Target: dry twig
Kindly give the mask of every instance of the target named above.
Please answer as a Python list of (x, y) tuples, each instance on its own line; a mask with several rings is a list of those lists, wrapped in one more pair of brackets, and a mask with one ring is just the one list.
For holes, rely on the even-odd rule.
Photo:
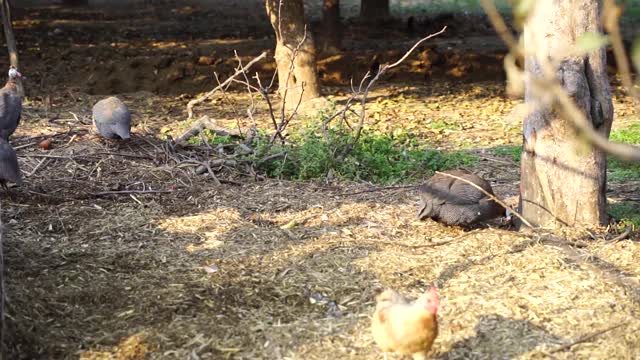
[(266, 57), (267, 53), (263, 52), (262, 54), (252, 60), (243, 67), (239, 68), (235, 73), (222, 83), (207, 93), (200, 97), (190, 101), (187, 105), (187, 110), (189, 120), (193, 117), (193, 107), (209, 98), (224, 86), (230, 83), (234, 78), (250, 69), (254, 64)]
[(581, 337), (576, 340), (564, 345), (558, 347), (554, 349), (549, 351), (551, 354), (570, 349), (572, 347), (577, 344), (586, 342), (598, 336), (628, 324), (624, 321), (623, 323), (615, 325), (609, 327), (595, 332)]

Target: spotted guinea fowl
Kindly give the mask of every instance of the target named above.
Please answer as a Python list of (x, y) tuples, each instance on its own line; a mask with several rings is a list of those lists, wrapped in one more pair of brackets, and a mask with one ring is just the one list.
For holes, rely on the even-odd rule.
[(18, 92), (17, 87), (16, 79), (21, 78), (22, 76), (15, 67), (11, 66), (8, 72), (8, 79), (4, 87), (0, 91), (0, 137), (6, 140), (13, 134), (18, 126), (21, 117), (22, 107), (22, 99)]
[[(418, 214), (419, 219), (431, 218), (436, 221), (449, 225), (469, 226), (501, 216), (506, 215), (505, 209), (476, 188), (466, 182), (441, 174), (436, 174), (418, 189), (420, 194), (421, 202)], [(443, 172), (472, 182), (490, 194), (494, 194), (490, 184), (479, 176), (462, 170), (452, 170)]]
[(131, 117), (127, 107), (122, 101), (115, 97), (109, 97), (99, 101), (93, 106), (93, 121), (98, 131), (103, 137), (111, 139), (130, 139)]
[(11, 146), (4, 138), (0, 138), (0, 185), (6, 190), (8, 189), (6, 183), (11, 182), (15, 183), (19, 185), (22, 183), (22, 178), (15, 150)]

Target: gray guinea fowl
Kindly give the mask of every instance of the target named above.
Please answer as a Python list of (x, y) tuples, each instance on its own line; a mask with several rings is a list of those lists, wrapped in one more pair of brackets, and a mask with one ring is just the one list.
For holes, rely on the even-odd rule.
[[(469, 226), (501, 216), (505, 215), (506, 211), (501, 205), (490, 199), (483, 193), (476, 188), (465, 182), (437, 173), (418, 189), (420, 194), (421, 202), (418, 214), (419, 219), (431, 218), (436, 221), (449, 225)], [(460, 170), (452, 170), (444, 172), (469, 181), (477, 185), (489, 193), (494, 194), (490, 184), (485, 180), (474, 174)]]
[(109, 97), (96, 103), (93, 108), (93, 121), (98, 131), (103, 137), (111, 139), (130, 139), (131, 118), (127, 107), (122, 101), (115, 97)]
[(22, 184), (22, 178), (15, 150), (11, 146), (5, 139), (0, 138), (0, 184), (6, 191), (7, 187), (6, 182), (11, 182), (15, 183), (19, 185)]
[(4, 87), (0, 91), (0, 138), (7, 140), (15, 131), (18, 126), (21, 117), (22, 105), (22, 100), (17, 90), (16, 78), (22, 78), (22, 76), (15, 67), (11, 66), (8, 73), (9, 78)]

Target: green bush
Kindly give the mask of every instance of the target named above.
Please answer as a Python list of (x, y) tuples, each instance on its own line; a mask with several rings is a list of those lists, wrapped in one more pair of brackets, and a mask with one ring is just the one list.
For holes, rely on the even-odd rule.
[(640, 227), (640, 206), (637, 202), (625, 201), (623, 202), (609, 204), (609, 208), (608, 212), (610, 216), (617, 220), (630, 223), (637, 227)]

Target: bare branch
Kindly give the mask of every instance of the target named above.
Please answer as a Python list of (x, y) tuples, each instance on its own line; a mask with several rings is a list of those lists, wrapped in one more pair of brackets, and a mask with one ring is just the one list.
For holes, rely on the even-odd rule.
[(235, 73), (228, 78), (222, 83), (207, 93), (200, 97), (196, 99), (190, 101), (187, 105), (188, 118), (191, 119), (193, 116), (193, 107), (209, 98), (224, 86), (230, 83), (234, 78), (250, 69), (254, 64), (266, 57), (267, 53), (263, 52), (262, 54), (252, 60), (243, 67), (239, 68)]
[(431, 34), (415, 43), (413, 47), (408, 50), (404, 55), (403, 57), (402, 57), (394, 63), (386, 66), (386, 69), (390, 69), (395, 67), (402, 63), (415, 49), (425, 41), (428, 40), (445, 32), (448, 26), (444, 26), (439, 32)]
[(615, 0), (603, 0), (603, 10), (602, 14), (603, 20), (603, 25), (605, 29), (609, 34), (611, 39), (611, 43), (614, 55), (620, 74), (622, 82), (624, 86), (635, 101), (640, 100), (637, 88), (634, 87), (631, 77), (631, 73), (628, 59), (626, 55), (619, 27), (619, 19), (622, 13), (621, 5), (617, 5)]
[[(361, 94), (361, 109), (358, 124), (356, 128), (354, 137), (345, 147), (342, 152), (338, 155), (337, 159), (340, 161), (345, 159), (353, 149), (355, 145), (359, 140), (363, 129), (366, 111), (366, 102), (369, 91), (377, 80), (389, 69), (396, 67), (401, 63), (421, 44), (425, 41), (443, 33), (447, 29), (446, 25), (443, 29), (438, 32), (429, 35), (421, 39), (408, 50), (402, 57), (392, 64), (386, 64), (381, 66), (374, 77), (370, 79), (365, 88), (364, 86), (365, 82), (370, 76), (369, 72), (367, 72), (361, 81), (357, 91), (352, 97), (353, 98)], [(345, 118), (348, 107), (346, 106), (340, 113)], [(323, 126), (323, 130), (326, 130), (326, 125), (330, 120), (325, 120)]]

